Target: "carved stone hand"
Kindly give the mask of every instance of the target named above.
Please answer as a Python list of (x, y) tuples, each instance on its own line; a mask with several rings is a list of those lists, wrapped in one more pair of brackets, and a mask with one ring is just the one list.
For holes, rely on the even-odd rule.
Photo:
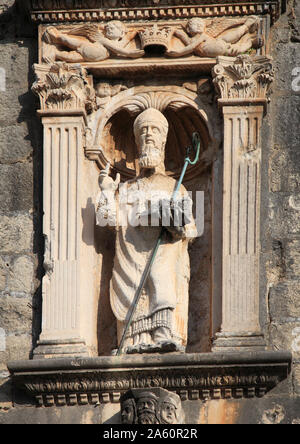
[(108, 162), (105, 169), (100, 172), (99, 180), (99, 184), (101, 191), (109, 191), (114, 192), (117, 190), (120, 183), (120, 174), (117, 174), (116, 180), (112, 180), (114, 179), (109, 176), (110, 163)]

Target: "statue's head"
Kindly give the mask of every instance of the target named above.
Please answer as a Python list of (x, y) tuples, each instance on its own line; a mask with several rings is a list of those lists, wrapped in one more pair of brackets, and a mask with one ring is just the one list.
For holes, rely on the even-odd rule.
[(165, 154), (165, 148), (167, 140), (169, 125), (167, 120), (161, 112), (153, 108), (149, 108), (138, 116), (134, 124), (134, 131), (136, 143), (139, 150), (139, 159), (140, 167), (144, 169), (153, 169), (160, 166), (164, 166)]
[(133, 399), (129, 398), (122, 403), (121, 416), (123, 425), (124, 424), (133, 424), (135, 420), (136, 416), (136, 407), (135, 402)]
[(115, 20), (113, 20), (108, 23), (105, 27), (105, 36), (110, 40), (119, 40), (123, 38), (126, 32), (126, 30), (125, 26), (122, 22)]
[(154, 424), (157, 422), (157, 418), (156, 413), (157, 415), (158, 397), (152, 392), (146, 392), (140, 394), (136, 400), (137, 415), (139, 424)]
[(193, 36), (204, 33), (206, 29), (206, 24), (204, 20), (200, 18), (194, 17), (188, 21), (187, 28), (188, 33)]
[(181, 405), (180, 398), (176, 399), (176, 395), (172, 394), (172, 396), (170, 395), (166, 397), (163, 401), (160, 406), (160, 417), (161, 423), (166, 424), (176, 424), (178, 423), (181, 411)]

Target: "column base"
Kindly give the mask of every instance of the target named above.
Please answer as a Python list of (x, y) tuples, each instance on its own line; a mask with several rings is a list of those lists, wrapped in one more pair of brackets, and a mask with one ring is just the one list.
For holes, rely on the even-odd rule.
[(214, 340), (212, 350), (213, 353), (239, 352), (264, 351), (266, 348), (266, 343), (264, 337), (261, 333), (247, 333), (243, 334), (229, 333), (217, 333)]
[(33, 356), (33, 360), (43, 359), (60, 358), (77, 357), (81, 358), (85, 358), (90, 356), (88, 349), (84, 341), (79, 339), (73, 339), (69, 340), (42, 340), (38, 341), (37, 346), (34, 351)]

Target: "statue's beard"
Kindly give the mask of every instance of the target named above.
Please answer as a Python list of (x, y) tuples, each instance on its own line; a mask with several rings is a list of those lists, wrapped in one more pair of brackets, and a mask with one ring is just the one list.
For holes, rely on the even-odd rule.
[(146, 411), (143, 411), (145, 412), (139, 414), (139, 418), (138, 420), (139, 424), (146, 425), (152, 424), (156, 424), (157, 422), (156, 416), (155, 413)]
[(161, 150), (158, 149), (154, 147), (151, 147), (151, 149), (148, 149), (142, 150), (139, 160), (140, 167), (149, 169), (157, 167), (164, 161)]

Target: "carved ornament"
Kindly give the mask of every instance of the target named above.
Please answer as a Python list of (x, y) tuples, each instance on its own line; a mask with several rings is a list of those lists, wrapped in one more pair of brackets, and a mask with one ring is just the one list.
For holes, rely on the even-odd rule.
[(234, 57), (249, 51), (256, 52), (264, 47), (263, 23), (257, 15), (243, 18), (219, 18), (210, 19), (194, 18), (180, 22), (173, 21), (161, 23), (157, 22), (150, 25), (146, 23), (127, 26), (120, 20), (113, 20), (105, 24), (89, 24), (54, 26), (41, 26), (41, 63), (53, 63), (57, 61), (86, 64), (90, 68), (96, 65), (100, 67), (107, 59), (114, 61), (120, 58), (130, 60), (133, 65), (136, 63), (153, 64), (149, 58), (158, 60), (175, 58), (182, 60), (188, 56), (197, 59), (209, 58), (214, 59), (218, 56), (229, 56)]
[(68, 111), (76, 111), (89, 112), (95, 107), (95, 93), (92, 84), (92, 80), (81, 66), (71, 66), (61, 62), (50, 65), (34, 65), (36, 80), (32, 87), (32, 91), (40, 98), (41, 112), (49, 111), (58, 113)]
[(226, 100), (232, 101), (236, 100), (241, 101), (255, 101), (265, 103), (267, 102), (270, 87), (274, 79), (274, 75), (272, 66), (271, 59), (263, 56), (253, 57), (246, 55), (241, 55), (234, 60), (227, 58), (219, 58), (218, 63), (213, 70), (213, 81), (220, 99), (220, 104), (225, 104)]
[(36, 361), (21, 361), (13, 362), (8, 365), (15, 385), (26, 392), (36, 400), (38, 406), (56, 406), (83, 404), (119, 403), (121, 398), (128, 390), (137, 389), (151, 389), (158, 388), (167, 390), (179, 394), (181, 401), (192, 400), (225, 399), (262, 397), (289, 375), (292, 356), (287, 352), (257, 352), (250, 354), (246, 353), (208, 354), (195, 354), (146, 357), (133, 356), (118, 358), (108, 358), (67, 359)]
[(121, 415), (122, 423), (127, 425), (138, 424), (148, 425), (149, 424), (183, 424), (184, 416), (180, 397), (176, 394), (160, 388), (154, 388), (152, 389), (134, 389), (127, 392), (121, 397)]
[(268, 0), (264, 1), (260, 0), (223, 0), (219, 3), (214, 0), (111, 0), (91, 0), (87, 1), (81, 0), (27, 0), (23, 2), (33, 21), (40, 23), (75, 22), (82, 22), (120, 20), (124, 21), (158, 19), (184, 19), (194, 17), (214, 17), (256, 15), (270, 14), (273, 23), (280, 16), (281, 8), (281, 0)]

